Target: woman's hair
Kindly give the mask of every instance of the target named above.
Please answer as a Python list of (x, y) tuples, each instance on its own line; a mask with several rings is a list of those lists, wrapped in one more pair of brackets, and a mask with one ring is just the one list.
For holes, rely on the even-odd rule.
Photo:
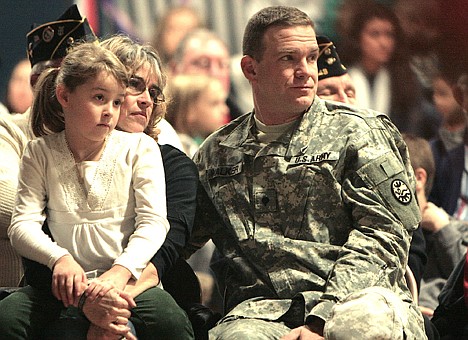
[(41, 74), (35, 87), (35, 98), (33, 102), (31, 116), (31, 122), (34, 135), (39, 136), (59, 132), (65, 129), (65, 124), (63, 111), (61, 106), (58, 101), (55, 93), (57, 85), (63, 84), (71, 93), (79, 86), (84, 84), (97, 76), (103, 71), (111, 75), (126, 88), (128, 81), (128, 74), (126, 68), (113, 53), (93, 42), (78, 44), (71, 49), (63, 60), (59, 68), (50, 68), (46, 70)]
[(276, 26), (292, 27), (293, 26), (309, 26), (314, 28), (314, 23), (307, 14), (296, 8), (285, 6), (273, 6), (262, 9), (251, 18), (247, 24), (243, 38), (243, 54), (248, 55), (258, 61), (262, 60), (264, 49), (263, 38), (268, 28)]
[(347, 10), (346, 23), (341, 23), (342, 44), (337, 46), (340, 57), (342, 61), (348, 68), (358, 64), (362, 57), (361, 42), (361, 35), (366, 25), (373, 19), (379, 19), (390, 22), (393, 27), (395, 44), (393, 53), (387, 65), (386, 66), (391, 74), (392, 104), (392, 112), (389, 114), (399, 115), (397, 114), (409, 115), (413, 107), (421, 96), (421, 90), (415, 74), (411, 69), (405, 36), (398, 19), (392, 7), (379, 3), (374, 0), (348, 0), (343, 3), (342, 11)]
[(187, 126), (187, 115), (191, 106), (197, 101), (204, 91), (208, 89), (212, 83), (219, 80), (208, 76), (199, 74), (201, 75), (177, 75), (170, 79), (167, 88), (166, 97), (168, 101), (167, 106), (167, 113), (166, 118), (171, 125), (179, 132), (185, 133), (190, 130), (190, 126)]
[(346, 23), (343, 22), (339, 23), (342, 27), (340, 28), (343, 39), (341, 48), (340, 57), (343, 55), (342, 59), (345, 65), (351, 66), (357, 62), (362, 58), (361, 39), (361, 35), (364, 29), (369, 22), (374, 19), (380, 19), (390, 22), (393, 27), (395, 35), (395, 45), (394, 52), (391, 58), (391, 62), (399, 59), (399, 53), (403, 53), (402, 48), (404, 45), (404, 34), (398, 19), (392, 8), (384, 4), (378, 3), (374, 0), (354, 0), (343, 3), (344, 8), (348, 11)]
[[(129, 75), (132, 75), (144, 66), (148, 66), (152, 75), (156, 77), (158, 82), (158, 86), (162, 91), (166, 85), (166, 74), (162, 66), (161, 60), (157, 51), (150, 44), (141, 44), (124, 35), (116, 35), (102, 41), (100, 45), (115, 54), (117, 57), (125, 66)], [(158, 133), (156, 127), (158, 122), (164, 117), (166, 110), (166, 105), (164, 102), (153, 106), (153, 110), (147, 127), (144, 132), (153, 138), (157, 140), (157, 135)]]

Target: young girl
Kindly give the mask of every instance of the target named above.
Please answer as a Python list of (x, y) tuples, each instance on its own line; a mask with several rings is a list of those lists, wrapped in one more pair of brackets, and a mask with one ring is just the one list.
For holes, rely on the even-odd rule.
[[(39, 81), (32, 114), (33, 132), (41, 137), (29, 143), (22, 162), (17, 201), (8, 233), (12, 244), (21, 255), (46, 265), (53, 270), (52, 293), (62, 304), (51, 296), (31, 287), (26, 287), (1, 302), (0, 317), (1, 331), (10, 338), (38, 336), (46, 325), (56, 319), (64, 307), (75, 306), (86, 297), (92, 301), (113, 289), (123, 290), (129, 281), (137, 279), (149, 261), (162, 244), (169, 227), (166, 217), (164, 172), (159, 148), (153, 139), (144, 134), (131, 134), (113, 130), (118, 120), (120, 107), (126, 93), (127, 71), (113, 53), (93, 43), (85, 43), (74, 48), (64, 59), (60, 68), (45, 71)], [(128, 314), (116, 318), (114, 331), (126, 336)], [(46, 217), (54, 242), (41, 229)], [(47, 313), (43, 312), (43, 304), (47, 303)]]

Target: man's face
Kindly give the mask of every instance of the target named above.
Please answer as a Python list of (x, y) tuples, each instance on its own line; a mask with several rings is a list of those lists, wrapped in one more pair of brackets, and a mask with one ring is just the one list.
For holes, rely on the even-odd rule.
[(263, 123), (270, 124), (281, 124), (298, 118), (313, 102), (316, 91), (318, 79), (317, 61), (319, 49), (313, 28), (309, 26), (295, 26), (293, 27), (272, 27), (267, 30), (263, 38), (264, 54), (259, 62), (251, 57), (242, 61), (244, 72), (252, 86), (253, 90), (256, 114)]
[(350, 76), (347, 73), (340, 76), (329, 77), (318, 81), (317, 95), (322, 99), (331, 100), (348, 104), (353, 104), (354, 106), (356, 100), (355, 95), (355, 88), (352, 81)]
[(226, 92), (229, 92), (230, 86), (230, 82), (229, 53), (226, 47), (222, 42), (215, 40), (202, 41), (194, 38), (187, 42), (186, 50), (182, 62), (175, 67), (175, 74), (204, 74), (218, 79), (223, 86)]

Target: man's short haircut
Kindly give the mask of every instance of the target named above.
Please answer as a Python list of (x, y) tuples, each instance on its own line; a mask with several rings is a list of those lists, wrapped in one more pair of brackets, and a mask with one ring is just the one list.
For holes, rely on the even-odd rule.
[(406, 143), (410, 157), (410, 161), (413, 169), (421, 168), (425, 170), (427, 174), (427, 179), (425, 189), (426, 196), (428, 196), (432, 188), (434, 179), (435, 171), (435, 163), (430, 145), (428, 141), (420, 137), (415, 136), (407, 133), (402, 134), (404, 140)]
[(314, 28), (314, 23), (308, 15), (295, 7), (283, 6), (271, 6), (263, 9), (256, 13), (249, 21), (246, 26), (243, 38), (243, 54), (248, 55), (258, 61), (262, 60), (264, 49), (263, 37), (268, 28), (276, 26), (292, 27), (295, 26), (309, 26)]

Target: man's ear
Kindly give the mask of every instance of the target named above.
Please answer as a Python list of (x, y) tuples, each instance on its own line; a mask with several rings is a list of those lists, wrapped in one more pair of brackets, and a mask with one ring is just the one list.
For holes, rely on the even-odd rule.
[(427, 173), (425, 169), (420, 167), (415, 169), (414, 168), (414, 172), (416, 180), (416, 191), (420, 191), (418, 190), (424, 191), (427, 181)]
[(256, 80), (256, 68), (257, 62), (251, 56), (245, 55), (242, 58), (240, 63), (244, 76), (251, 82)]
[(56, 95), (56, 97), (58, 101), (62, 107), (67, 107), (69, 102), (69, 95), (70, 93), (68, 89), (62, 84), (58, 84), (55, 91)]

